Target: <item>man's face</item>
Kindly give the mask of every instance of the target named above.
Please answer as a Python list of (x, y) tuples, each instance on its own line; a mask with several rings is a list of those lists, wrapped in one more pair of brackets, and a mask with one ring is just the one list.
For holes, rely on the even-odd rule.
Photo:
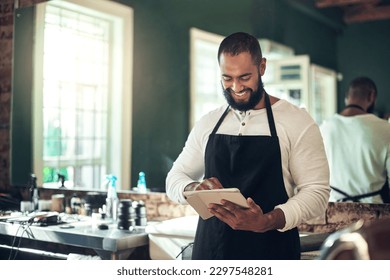
[(225, 97), (230, 106), (235, 109), (242, 111), (246, 111), (255, 108), (263, 96), (263, 85), (260, 77), (264, 74), (265, 66), (265, 60), (263, 59), (260, 65), (254, 65), (251, 55), (247, 52), (245, 52), (238, 55), (233, 56), (229, 54), (222, 53), (220, 57), (220, 66), (222, 79), (221, 79)]

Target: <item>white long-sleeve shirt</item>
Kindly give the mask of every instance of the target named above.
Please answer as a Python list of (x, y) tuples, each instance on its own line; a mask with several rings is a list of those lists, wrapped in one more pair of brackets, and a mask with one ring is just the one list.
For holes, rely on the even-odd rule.
[[(390, 124), (372, 114), (368, 114), (352, 116), (343, 116), (336, 113), (333, 117), (325, 121), (320, 127), (323, 137), (330, 168), (330, 185), (335, 187), (345, 192), (350, 195), (355, 195), (364, 194), (380, 190), (386, 180), (390, 180)], [(375, 196), (361, 199), (361, 202), (372, 203), (383, 203), (379, 194)], [(332, 190), (330, 196), (330, 201), (336, 201), (345, 196)]]
[[(307, 220), (323, 215), (326, 209), (329, 197), (329, 169), (321, 135), (318, 126), (306, 111), (295, 106), (284, 100), (278, 100), (272, 107), (276, 128), (280, 143), (282, 162), (282, 167), (285, 187), (289, 198), (287, 202), (276, 206), (284, 212), (286, 222), (285, 227), (280, 231), (285, 231), (295, 227)], [(205, 150), (209, 136), (227, 106), (223, 106), (203, 116), (196, 124), (189, 136), (181, 153), (175, 162), (166, 179), (166, 188), (168, 197), (172, 200), (182, 204), (187, 204), (182, 192), (189, 183), (202, 180), (205, 171), (204, 162)], [(216, 133), (231, 135), (270, 135), (266, 109), (246, 111), (246, 113), (230, 110)]]

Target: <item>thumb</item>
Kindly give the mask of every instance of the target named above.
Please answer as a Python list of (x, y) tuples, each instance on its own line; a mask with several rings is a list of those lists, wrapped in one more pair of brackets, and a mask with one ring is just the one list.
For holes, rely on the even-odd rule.
[(248, 197), (247, 200), (248, 204), (250, 208), (251, 209), (252, 209), (257, 212), (260, 211), (262, 214), (262, 210), (260, 206), (256, 204), (254, 200), (252, 198)]
[(256, 206), (257, 206), (257, 205), (251, 197), (248, 197), (247, 200), (249, 207), (252, 208)]

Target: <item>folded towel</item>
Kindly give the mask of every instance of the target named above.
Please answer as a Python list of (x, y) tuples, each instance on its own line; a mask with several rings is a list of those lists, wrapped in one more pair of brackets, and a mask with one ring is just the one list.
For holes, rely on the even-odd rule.
[(98, 256), (85, 255), (79, 254), (70, 253), (67, 258), (67, 260), (100, 260), (102, 259)]

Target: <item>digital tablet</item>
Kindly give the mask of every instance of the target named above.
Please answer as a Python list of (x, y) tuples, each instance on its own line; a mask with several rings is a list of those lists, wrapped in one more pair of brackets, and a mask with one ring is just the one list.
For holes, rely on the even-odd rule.
[(203, 190), (195, 191), (186, 191), (182, 194), (186, 197), (187, 202), (194, 208), (201, 217), (201, 218), (205, 220), (213, 216), (208, 210), (208, 206), (210, 203), (221, 204), (221, 200), (224, 199), (232, 202), (244, 208), (250, 208), (245, 198), (241, 193), (239, 189), (235, 188), (224, 188), (222, 189)]

